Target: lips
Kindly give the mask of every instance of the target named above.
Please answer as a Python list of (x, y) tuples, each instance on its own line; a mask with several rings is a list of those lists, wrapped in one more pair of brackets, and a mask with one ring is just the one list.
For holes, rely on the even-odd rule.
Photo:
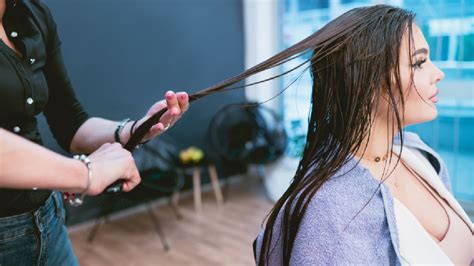
[(438, 101), (437, 95), (439, 94), (439, 89), (436, 89), (436, 91), (433, 95), (429, 97), (429, 100), (433, 102), (433, 103), (437, 103)]

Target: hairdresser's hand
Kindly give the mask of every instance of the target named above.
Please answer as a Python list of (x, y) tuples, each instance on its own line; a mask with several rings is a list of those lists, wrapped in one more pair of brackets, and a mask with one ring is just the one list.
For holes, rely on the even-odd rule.
[(166, 131), (168, 129), (175, 124), (178, 119), (188, 110), (189, 104), (189, 98), (187, 92), (181, 92), (175, 93), (172, 91), (168, 91), (165, 95), (165, 100), (160, 101), (156, 103), (151, 107), (143, 118), (139, 120), (134, 128), (135, 129), (153, 115), (161, 110), (166, 107), (167, 110), (158, 123), (151, 127), (149, 132), (145, 136), (142, 140), (142, 142), (147, 141)]
[(108, 186), (120, 178), (124, 180), (123, 190), (127, 192), (131, 190), (140, 183), (140, 176), (133, 158), (130, 152), (122, 148), (121, 144), (115, 143), (111, 144), (109, 143), (105, 143), (97, 150), (88, 156), (91, 161), (92, 173), (91, 185), (87, 193), (89, 195), (96, 195), (102, 193), (105, 189)]

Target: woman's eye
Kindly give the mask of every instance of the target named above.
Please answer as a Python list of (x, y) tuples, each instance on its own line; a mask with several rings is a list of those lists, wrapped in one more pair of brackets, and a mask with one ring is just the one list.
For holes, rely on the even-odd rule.
[(419, 59), (421, 60), (418, 60), (411, 66), (416, 69), (421, 69), (423, 64), (428, 60), (426, 59)]

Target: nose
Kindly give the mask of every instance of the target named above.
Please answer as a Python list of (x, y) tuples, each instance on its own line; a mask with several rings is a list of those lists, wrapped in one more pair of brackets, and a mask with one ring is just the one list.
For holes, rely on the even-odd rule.
[(435, 69), (434, 78), (434, 83), (436, 83), (440, 81), (445, 78), (445, 73), (437, 67), (435, 66), (434, 65)]

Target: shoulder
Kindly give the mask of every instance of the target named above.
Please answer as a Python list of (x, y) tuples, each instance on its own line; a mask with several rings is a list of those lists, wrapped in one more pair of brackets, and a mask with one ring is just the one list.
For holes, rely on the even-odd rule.
[[(379, 262), (388, 257), (387, 252), (391, 252), (391, 244), (383, 198), (381, 194), (379, 183), (374, 179), (366, 169), (356, 164), (353, 160), (346, 164), (319, 189), (310, 201), (303, 218), (294, 243), (291, 259), (292, 264), (299, 265), (309, 265), (315, 263), (328, 263), (333, 264), (348, 263), (358, 261), (362, 263), (372, 263)], [(280, 232), (282, 216), (281, 211), (275, 224), (274, 232)], [(277, 260), (282, 255), (279, 251), (271, 255)], [(278, 249), (282, 243), (271, 243)], [(386, 252), (380, 251), (380, 247), (385, 247)], [(279, 239), (276, 235), (273, 239)], [(261, 232), (259, 238), (263, 237)], [(362, 251), (363, 256), (359, 256)]]
[(25, 7), (29, 14), (28, 15), (32, 17), (36, 24), (37, 24), (41, 27), (44, 27), (49, 30), (53, 27), (54, 23), (53, 17), (50, 10), (46, 4), (39, 0), (21, 0), (21, 4)]
[[(373, 259), (383, 253), (377, 254), (375, 247), (380, 246), (390, 247), (390, 235), (386, 218), (385, 207), (379, 184), (368, 172), (360, 167), (356, 167), (352, 171), (339, 176), (337, 174), (322, 186), (312, 199), (304, 216), (296, 239), (292, 259), (296, 262), (303, 262), (309, 258), (310, 253), (316, 253), (325, 261), (331, 261), (337, 264), (347, 262), (373, 263), (379, 260)], [(361, 251), (367, 256), (360, 257)]]
[(59, 47), (60, 43), (57, 33), (57, 28), (54, 19), (50, 10), (46, 4), (39, 0), (20, 0), (22, 5), (27, 11), (28, 15), (32, 20), (41, 33), (44, 40), (47, 46), (47, 51), (51, 52), (56, 50)]
[[(413, 132), (405, 131), (403, 133), (403, 146), (419, 150), (429, 162), (433, 167), (438, 174), (447, 189), (451, 191), (451, 186), (450, 179), (446, 163), (439, 154), (426, 143), (422, 139), (419, 135)], [(397, 135), (393, 142), (398, 145), (402, 145), (402, 138)]]
[(25, 6), (32, 14), (42, 17), (45, 20), (51, 20), (52, 16), (50, 10), (47, 6), (46, 4), (39, 0), (21, 0), (21, 4)]

